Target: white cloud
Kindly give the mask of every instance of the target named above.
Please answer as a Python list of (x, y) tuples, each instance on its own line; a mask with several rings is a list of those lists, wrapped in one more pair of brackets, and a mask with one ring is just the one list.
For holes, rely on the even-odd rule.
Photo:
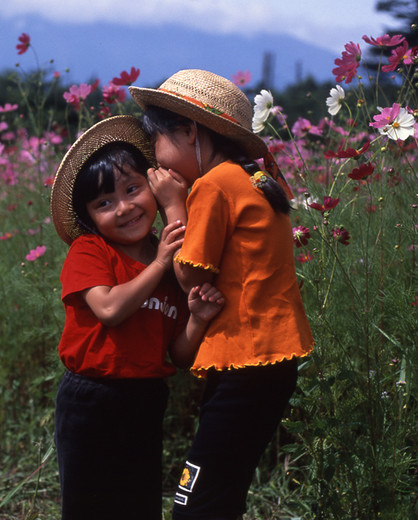
[(181, 24), (211, 33), (222, 32), (236, 33), (268, 38), (269, 33), (282, 33), (292, 35), (306, 42), (339, 52), (343, 50), (344, 44), (351, 40), (359, 42), (363, 34), (378, 36), (384, 33), (384, 23), (394, 27), (393, 19), (374, 11), (376, 0), (350, 0), (350, 3), (331, 0), (300, 0), (296, 1), (282, 0), (117, 0), (65, 0), (61, 2), (56, 0), (15, 0), (0, 3), (0, 16), (7, 19), (24, 17), (26, 15), (37, 15), (52, 22), (82, 23), (101, 22), (135, 25), (159, 26), (170, 23)]

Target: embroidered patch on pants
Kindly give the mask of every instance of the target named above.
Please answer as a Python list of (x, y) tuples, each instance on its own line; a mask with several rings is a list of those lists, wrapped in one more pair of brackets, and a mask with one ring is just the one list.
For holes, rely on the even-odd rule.
[(190, 462), (186, 461), (184, 469), (180, 480), (179, 487), (181, 489), (188, 492), (192, 492), (194, 486), (197, 480), (200, 471), (200, 467), (190, 463)]

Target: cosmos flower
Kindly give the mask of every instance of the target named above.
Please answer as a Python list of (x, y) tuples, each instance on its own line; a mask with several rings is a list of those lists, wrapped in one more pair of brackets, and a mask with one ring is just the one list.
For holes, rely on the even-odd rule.
[(297, 256), (296, 259), (297, 262), (304, 263), (310, 262), (314, 258), (308, 250), (306, 253), (302, 253)]
[(346, 51), (343, 51), (341, 58), (338, 58), (333, 62), (338, 66), (331, 71), (336, 77), (337, 82), (345, 81), (347, 84), (350, 83), (355, 76), (361, 59), (361, 50), (359, 45), (352, 42), (345, 45)]
[(370, 145), (370, 141), (368, 141), (359, 149), (348, 148), (344, 149), (340, 146), (337, 152), (331, 151), (333, 150), (328, 150), (324, 155), (325, 158), (357, 158), (369, 149)]
[(118, 86), (129, 86), (133, 84), (139, 76), (140, 74), (140, 69), (137, 69), (131, 66), (131, 70), (129, 74), (127, 71), (123, 71), (120, 73), (120, 77), (114, 77), (112, 80), (112, 84)]
[(16, 49), (18, 50), (18, 55), (21, 55), (25, 53), (28, 49), (30, 45), (30, 37), (27, 33), (22, 33), (19, 37), (18, 39), (20, 43), (16, 45)]
[(30, 250), (29, 254), (26, 255), (26, 260), (30, 261), (34, 261), (45, 254), (46, 250), (46, 246), (38, 246), (34, 249)]
[(407, 109), (401, 108), (399, 104), (395, 103), (390, 107), (383, 108), (378, 107), (380, 114), (373, 116), (374, 122), (368, 124), (371, 126), (378, 129), (379, 133), (383, 135), (387, 135), (391, 140), (405, 140), (410, 136), (414, 136), (415, 132), (415, 119), (413, 114), (409, 113)]
[(382, 71), (387, 72), (393, 71), (402, 63), (406, 65), (409, 65), (413, 63), (412, 54), (412, 50), (408, 48), (408, 44), (405, 40), (400, 46), (392, 50), (392, 55), (388, 58), (389, 64), (382, 66)]
[(349, 245), (350, 235), (348, 231), (342, 226), (332, 229), (334, 239), (344, 245)]
[(4, 106), (0, 106), (0, 113), (3, 112), (9, 112), (14, 111), (18, 109), (18, 105), (16, 104), (5, 103), (5, 105)]
[(362, 180), (367, 177), (371, 175), (373, 173), (375, 166), (370, 163), (365, 163), (367, 164), (363, 164), (357, 168), (354, 168), (351, 173), (348, 174), (348, 178), (349, 177), (355, 180)]
[(68, 92), (64, 92), (63, 96), (67, 103), (71, 104), (76, 110), (79, 110), (81, 101), (85, 100), (88, 95), (92, 92), (92, 86), (87, 84), (80, 84), (80, 86), (74, 85), (70, 87)]
[(338, 204), (340, 200), (339, 198), (335, 198), (335, 199), (328, 196), (324, 196), (323, 199), (323, 203), (321, 204), (314, 202), (310, 204), (308, 204), (308, 206), (316, 210), (321, 211), (322, 215), (325, 211), (335, 208)]
[(260, 94), (256, 95), (254, 101), (255, 103), (253, 120), (252, 124), (254, 133), (260, 133), (264, 128), (268, 118), (273, 108), (273, 97), (270, 91), (263, 89)]
[(330, 91), (330, 96), (326, 100), (326, 104), (328, 107), (328, 111), (332, 116), (337, 114), (341, 108), (342, 104), (342, 100), (344, 99), (345, 95), (345, 91), (340, 85), (336, 85), (336, 88), (332, 88)]
[(103, 99), (109, 104), (113, 104), (117, 102), (121, 102), (125, 101), (126, 95), (125, 90), (114, 84), (111, 81), (108, 85), (103, 87)]
[(292, 230), (293, 236), (293, 240), (296, 247), (301, 247), (305, 245), (307, 245), (308, 241), (311, 237), (309, 228), (302, 226), (297, 226), (299, 227), (294, 227)]
[(243, 87), (249, 83), (250, 83), (251, 79), (251, 73), (247, 70), (245, 71), (239, 71), (234, 75), (232, 77), (232, 82), (236, 85), (240, 87)]
[(405, 40), (405, 36), (399, 35), (389, 36), (388, 34), (384, 34), (383, 36), (375, 38), (371, 37), (370, 38), (365, 35), (361, 38), (367, 43), (374, 46), (379, 47), (391, 47), (399, 45)]

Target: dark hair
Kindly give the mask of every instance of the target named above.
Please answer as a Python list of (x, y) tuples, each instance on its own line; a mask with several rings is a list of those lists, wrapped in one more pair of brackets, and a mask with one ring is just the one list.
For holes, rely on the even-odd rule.
[[(153, 141), (157, 133), (164, 134), (170, 134), (179, 128), (189, 126), (193, 121), (188, 118), (175, 113), (163, 108), (155, 106), (149, 106), (144, 113), (143, 122), (143, 128), (148, 135)], [(206, 127), (204, 127), (210, 138), (215, 153), (219, 152), (226, 158), (239, 165), (251, 176), (260, 169), (257, 163), (247, 157), (237, 142)], [(274, 211), (279, 211), (285, 214), (289, 214), (291, 206), (283, 189), (274, 179), (267, 175), (267, 180), (260, 185), (260, 187)]]
[(73, 209), (76, 214), (78, 222), (88, 231), (95, 232), (95, 226), (87, 211), (87, 204), (96, 198), (102, 193), (112, 193), (115, 189), (115, 168), (121, 172), (122, 175), (127, 173), (123, 170), (127, 165), (137, 172), (145, 176), (148, 168), (150, 166), (145, 158), (137, 148), (129, 143), (121, 142), (117, 142), (107, 144), (94, 153), (83, 166), (77, 176), (74, 185), (72, 196)]

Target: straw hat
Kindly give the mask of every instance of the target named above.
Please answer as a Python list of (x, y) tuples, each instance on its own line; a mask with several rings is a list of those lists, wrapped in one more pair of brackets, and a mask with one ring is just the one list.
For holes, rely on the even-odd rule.
[(263, 157), (267, 152), (267, 147), (263, 140), (252, 132), (252, 121), (253, 111), (250, 101), (242, 91), (230, 81), (218, 75), (207, 71), (195, 69), (188, 69), (179, 71), (166, 80), (158, 89), (142, 88), (131, 86), (129, 90), (132, 97), (144, 111), (150, 105), (154, 105), (182, 115), (203, 125), (222, 135), (226, 136), (239, 143), (251, 159)]
[(70, 245), (75, 238), (87, 232), (78, 222), (73, 207), (72, 196), (76, 177), (86, 162), (94, 153), (107, 144), (119, 142), (132, 144), (139, 150), (151, 166), (155, 166), (155, 160), (152, 147), (149, 143), (138, 119), (132, 116), (114, 116), (97, 123), (81, 135), (68, 151), (64, 157), (57, 171), (52, 189), (50, 207), (53, 220), (56, 230), (61, 239)]

